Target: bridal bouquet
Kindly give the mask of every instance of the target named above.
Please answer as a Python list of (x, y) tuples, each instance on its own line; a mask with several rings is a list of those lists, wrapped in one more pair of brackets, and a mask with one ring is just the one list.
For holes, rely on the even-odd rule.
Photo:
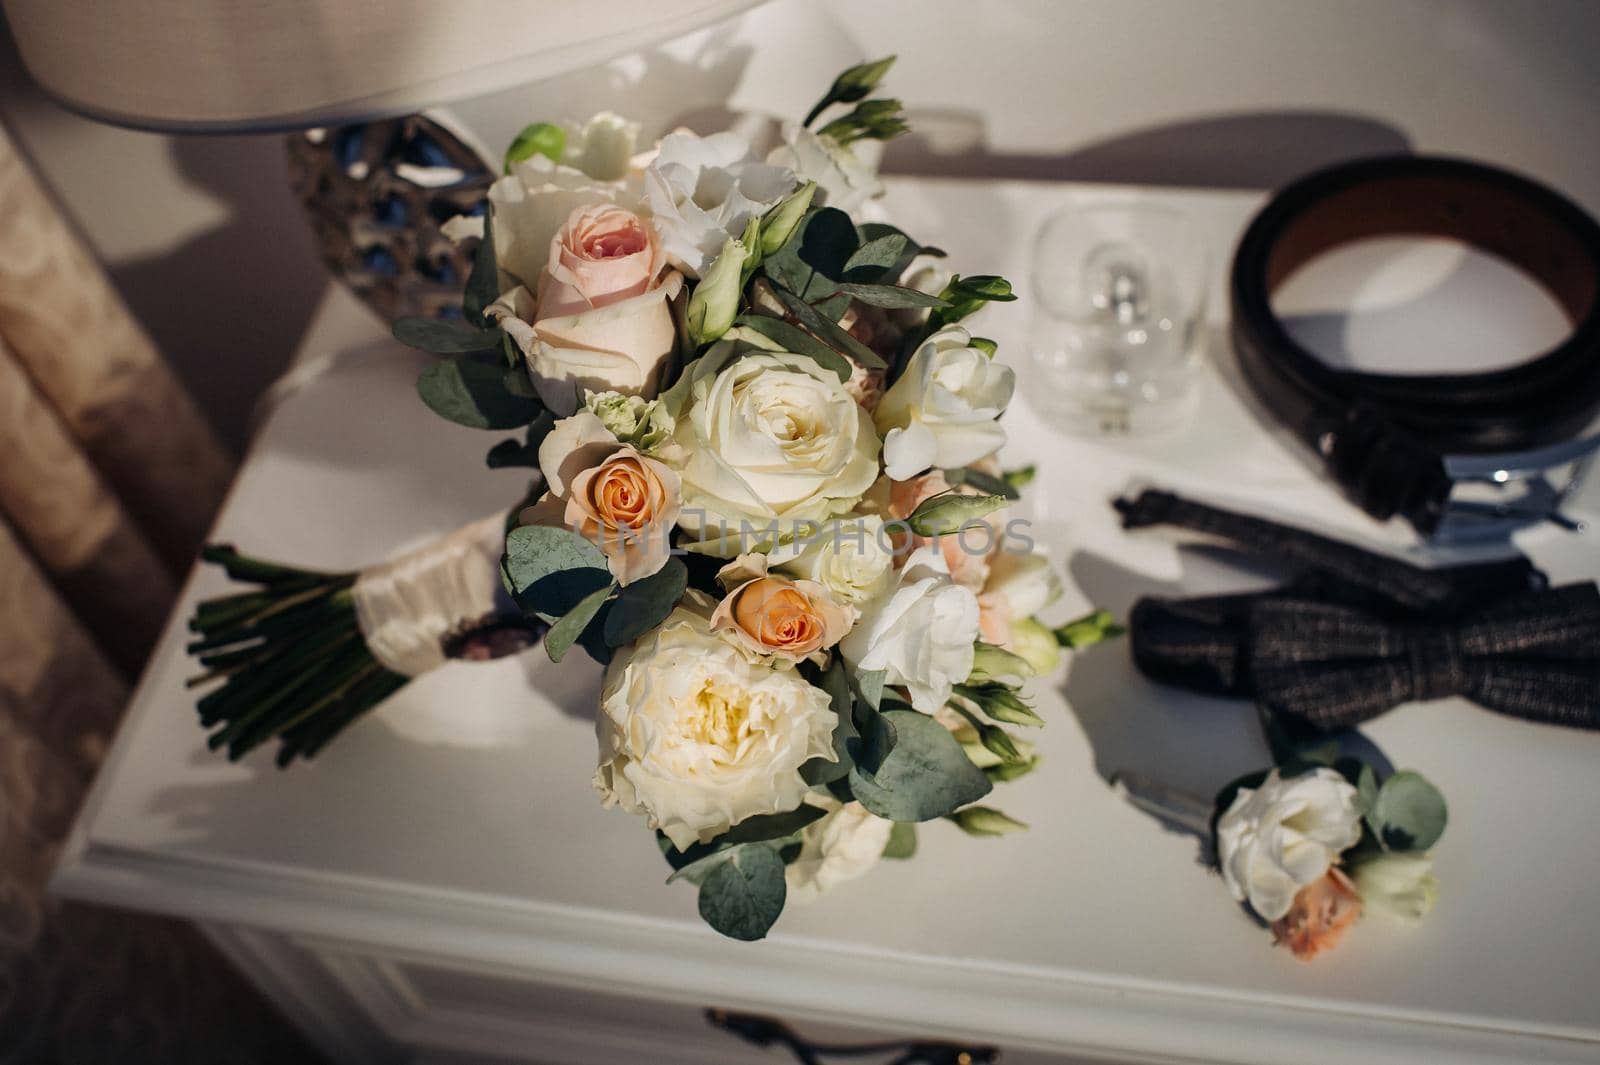
[(641, 147), (636, 125), (606, 113), (581, 126), (531, 125), (512, 145), (483, 217), (453, 220), (452, 237), (481, 240), (459, 320), (398, 321), (396, 337), (441, 356), (418, 379), (420, 397), (440, 416), (484, 430), (523, 430), (489, 450), (488, 465), (537, 470), (528, 499), (415, 553), (356, 574), (319, 574), (260, 562), (218, 546), (208, 556), (262, 589), (201, 605), (194, 650), (222, 686), (201, 700), (202, 719), (234, 757), (277, 737), (280, 763), (311, 754), (406, 680), (452, 656), (485, 657), (538, 640), (557, 662), (577, 646), (603, 666), (595, 786), (605, 802), (645, 818), (677, 878), (698, 884), (700, 914), (724, 935), (760, 939), (791, 897), (804, 900), (915, 847), (914, 824), (946, 818), (974, 835), (998, 835), (1024, 826), (979, 800), (1039, 762), (1031, 745), (1010, 728), (1043, 725), (1020, 692), (1025, 679), (1053, 668), (1060, 651), (1116, 633), (1103, 613), (1054, 629), (1034, 617), (1060, 593), (1053, 570), (1008, 508), (1032, 473), (997, 466), (1014, 374), (964, 323), (986, 304), (1014, 299), (1004, 278), (943, 274), (940, 251), (861, 213), (881, 189), (858, 147), (905, 131), (898, 101), (873, 96), (891, 59), (844, 71), (809, 115), (762, 155), (732, 131), (702, 137), (682, 130)]

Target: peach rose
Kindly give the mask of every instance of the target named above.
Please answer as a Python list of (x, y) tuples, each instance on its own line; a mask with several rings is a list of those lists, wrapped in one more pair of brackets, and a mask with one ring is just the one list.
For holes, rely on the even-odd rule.
[(652, 225), (634, 213), (615, 205), (600, 203), (577, 208), (551, 241), (547, 264), (539, 280), (538, 305), (541, 319), (581, 313), (646, 293), (666, 262)]
[(833, 600), (820, 583), (777, 576), (761, 576), (738, 585), (718, 604), (711, 618), (711, 631), (728, 633), (738, 645), (761, 655), (769, 655), (794, 663), (836, 644), (848, 630), (852, 620), (848, 611)]
[[(890, 526), (896, 541), (897, 558), (902, 560), (914, 549), (936, 541), (954, 582), (975, 592), (983, 590), (988, 577), (991, 558), (1003, 542), (1004, 511), (997, 511), (959, 533), (936, 538), (919, 537), (905, 532), (903, 526)], [(951, 489), (942, 471), (934, 470), (907, 481), (891, 482), (888, 510), (893, 519), (908, 519), (922, 501)]]
[(670, 534), (681, 508), (679, 476), (667, 466), (624, 445), (596, 465), (579, 473), (572, 479), (564, 513), (566, 525), (601, 548), (618, 583), (624, 586), (658, 572), (670, 556)]
[(1322, 951), (1334, 947), (1345, 931), (1361, 914), (1361, 901), (1353, 883), (1342, 871), (1334, 867), (1323, 877), (1301, 888), (1295, 896), (1289, 912), (1270, 925), (1279, 942), (1288, 945), (1298, 959), (1310, 960)]
[(569, 416), (580, 406), (584, 391), (610, 391), (653, 398), (676, 348), (676, 331), (670, 303), (683, 289), (683, 276), (674, 270), (662, 274), (664, 256), (652, 225), (632, 211), (607, 203), (592, 203), (575, 208), (550, 242), (548, 260), (537, 281), (538, 298), (522, 284), (505, 293), (487, 309), (526, 356), (529, 375), (544, 405), (558, 416)]

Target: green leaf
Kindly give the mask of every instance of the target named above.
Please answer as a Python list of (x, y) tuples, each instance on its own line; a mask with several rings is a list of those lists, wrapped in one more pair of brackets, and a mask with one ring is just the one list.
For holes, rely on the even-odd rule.
[(506, 387), (504, 379), (505, 365), (495, 352), (477, 352), (439, 361), (424, 368), (417, 380), (417, 390), (424, 403), (437, 414), (457, 424), (479, 429), (507, 429), (521, 427), (533, 421), (543, 409), (538, 400), (512, 394)]
[(802, 665), (802, 673), (807, 680), (828, 693), (837, 719), (832, 736), (835, 758), (831, 760), (819, 757), (811, 759), (801, 766), (800, 775), (807, 784), (814, 787), (828, 784), (847, 776), (853, 764), (850, 749), (852, 742), (860, 739), (854, 723), (854, 703), (847, 671), (841, 658), (835, 655), (827, 670), (818, 675), (814, 667)]
[(1375, 772), (1371, 766), (1363, 765), (1357, 779), (1357, 790), (1361, 808), (1375, 835), (1378, 831), (1378, 826), (1372, 822), (1371, 814), (1375, 806), (1379, 788)]
[(858, 237), (864, 243), (870, 243), (891, 235), (897, 235), (905, 239), (905, 245), (899, 257), (878, 278), (866, 278), (854, 276), (849, 270), (843, 280), (851, 281), (900, 279), (914, 260), (920, 256), (944, 258), (947, 254), (944, 250), (935, 246), (919, 244), (895, 226), (886, 223), (870, 222), (857, 226)]
[(1003, 472), (1002, 478), (1014, 488), (1019, 489), (1025, 487), (1035, 479), (1037, 471), (1036, 466), (1031, 464)]
[(969, 346), (977, 349), (981, 351), (987, 356), (992, 359), (996, 356), (998, 348), (997, 342), (989, 338), (974, 336), (969, 339)]
[(786, 899), (784, 865), (778, 854), (769, 847), (750, 843), (733, 850), (728, 859), (709, 872), (700, 886), (698, 909), (703, 919), (718, 932), (735, 940), (754, 941), (764, 938), (781, 913)]
[(845, 264), (858, 249), (859, 239), (855, 226), (844, 212), (830, 207), (811, 210), (800, 223), (795, 235), (762, 262), (761, 269), (778, 287), (786, 288), (807, 303), (829, 297), (844, 278)]
[[(880, 236), (867, 240), (843, 263), (842, 280), (858, 283), (880, 283), (889, 273), (901, 260), (911, 242), (901, 230), (893, 229)], [(858, 238), (862, 234), (858, 228)]]
[(554, 623), (545, 636), (543, 642), (551, 661), (560, 662), (567, 652), (588, 627), (611, 594), (612, 589), (609, 584), (585, 597), (571, 610)]
[(537, 154), (559, 163), (564, 155), (566, 144), (566, 132), (562, 127), (549, 123), (541, 122), (525, 126), (512, 141), (505, 154), (504, 172), (509, 173), (513, 163), (528, 159)]
[(895, 285), (845, 282), (838, 285), (838, 291), (866, 304), (887, 309), (939, 308), (946, 306), (946, 302), (938, 296), (928, 294), (912, 288)]
[[(622, 587), (604, 625), (604, 641), (611, 647), (620, 647), (633, 641), (665, 620), (682, 598), (687, 585), (687, 568), (679, 557), (669, 557), (663, 567), (652, 575)], [(652, 529), (646, 534), (655, 536), (658, 531)]]
[(1108, 610), (1099, 609), (1056, 628), (1053, 632), (1059, 645), (1071, 649), (1080, 649), (1121, 636), (1126, 632), (1125, 628), (1116, 622)]
[(1406, 770), (1393, 774), (1379, 789), (1368, 816), (1376, 835), (1387, 851), (1425, 851), (1432, 847), (1443, 834), (1447, 821), (1446, 803), (1440, 792), (1420, 774)]
[(871, 775), (858, 767), (850, 772), (850, 784), (856, 799), (875, 815), (894, 821), (920, 822), (946, 816), (986, 795), (992, 788), (989, 778), (970, 761), (948, 729), (930, 717), (915, 711), (895, 710), (881, 715), (896, 735), (893, 747)]
[(468, 321), (487, 328), (491, 323), (484, 314), (485, 309), (499, 297), (499, 280), (491, 218), (487, 214), (484, 219), (484, 233), (475, 252), (472, 268), (465, 286), (463, 298), (463, 312)]
[(670, 845), (663, 848), (663, 853), (674, 870), (681, 871), (713, 855), (740, 845), (778, 841), (794, 835), (828, 813), (822, 807), (809, 804), (803, 804), (794, 810), (773, 814), (752, 816), (741, 821), (721, 835), (705, 843), (696, 843), (681, 851)]
[(852, 678), (853, 688), (867, 705), (874, 710), (878, 709), (881, 701), (886, 679), (886, 670), (862, 671), (855, 673)]
[(604, 555), (594, 544), (565, 528), (542, 526), (522, 526), (508, 532), (502, 570), (507, 588), (522, 606), (551, 622), (567, 614), (598, 589), (610, 587), (612, 580)]
[(870, 369), (885, 369), (886, 365), (881, 358), (832, 320), (785, 288), (774, 286), (774, 292), (785, 307), (803, 327), (810, 331), (829, 345), (845, 353), (856, 362)]
[(756, 332), (777, 344), (785, 351), (810, 358), (837, 375), (841, 382), (847, 382), (853, 371), (848, 359), (807, 332), (781, 318), (760, 314), (745, 314), (736, 320), (736, 325)]
[(944, 471), (947, 482), (953, 487), (961, 485), (969, 485), (989, 495), (999, 495), (1014, 501), (1022, 498), (1019, 490), (1003, 477), (998, 477), (972, 467), (963, 467)]
[(395, 321), (391, 328), (395, 339), (408, 346), (435, 354), (451, 355), (494, 350), (499, 347), (501, 334), (498, 329), (481, 329), (466, 323), (419, 317), (405, 317)]
[(890, 56), (856, 65), (839, 74), (823, 97), (812, 108), (802, 124), (807, 128), (827, 108), (837, 103), (853, 103), (863, 99), (875, 89), (895, 61), (895, 56)]
[(912, 823), (894, 822), (890, 836), (881, 855), (883, 859), (898, 860), (907, 860), (915, 855), (917, 847), (916, 826)]

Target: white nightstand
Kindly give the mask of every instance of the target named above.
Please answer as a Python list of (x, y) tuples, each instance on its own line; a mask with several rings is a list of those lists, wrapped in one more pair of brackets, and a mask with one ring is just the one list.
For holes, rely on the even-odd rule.
[[(1217, 879), (1196, 863), (1197, 847), (1121, 802), (1103, 780), (1115, 768), (1145, 768), (1202, 794), (1267, 760), (1248, 706), (1185, 697), (1141, 680), (1120, 643), (1090, 651), (1062, 683), (1037, 685), (1046, 765), (995, 800), (1033, 830), (994, 841), (969, 840), (951, 825), (926, 825), (915, 861), (887, 863), (808, 908), (792, 907), (765, 943), (726, 942), (701, 924), (689, 886), (662, 886), (668, 871), (641, 821), (600, 807), (589, 785), (596, 752), (590, 715), (600, 671), (574, 657), (554, 668), (539, 651), (484, 665), (455, 663), (414, 683), (310, 764), (278, 772), (266, 750), (236, 766), (206, 752), (185, 679), (184, 622), (195, 601), (225, 586), (210, 570), (195, 575), (154, 656), (53, 883), (63, 895), (193, 918), (337, 1060), (721, 1063), (784, 1061), (705, 1025), (702, 1007), (744, 1008), (845, 1038), (890, 1033), (997, 1043), (1011, 1062), (1483, 1063), (1600, 1061), (1600, 830), (1600, 735), (1516, 724), (1458, 701), (1396, 710), (1367, 730), (1394, 763), (1423, 770), (1449, 797), (1452, 823), (1435, 856), (1444, 894), (1431, 918), (1415, 929), (1364, 921), (1333, 954), (1302, 965), (1245, 919)], [(486, 470), (480, 457), (499, 436), (444, 424), (415, 401), (411, 382), (425, 357), (397, 347), (350, 297), (334, 292), (305, 343), (301, 363), (330, 362), (276, 408), (245, 465), (214, 534), (257, 555), (350, 569), (515, 501), (520, 474)], [(1136, 478), (1211, 499), (1240, 501), (1352, 535), (1400, 543), (1401, 531), (1375, 528), (1315, 475), (1288, 442), (1267, 433), (1217, 373), (1208, 376), (1200, 420), (1176, 436), (1099, 444), (1051, 435), (1021, 402), (1010, 414), (1011, 456), (1039, 462), (1031, 509), (1038, 533), (1077, 583), (1063, 614), (1091, 599), (1123, 612), (1136, 595), (1170, 581), (1198, 588), (1220, 581), (1161, 536), (1124, 537), (1106, 501)], [(1070, 197), (1136, 194), (1182, 205), (1202, 222), (1222, 263), (1259, 195), (897, 180), (890, 203), (900, 225), (947, 248), (957, 269), (1005, 273), (1026, 289), (1027, 248), (1041, 218)], [(1596, 540), (1550, 530), (1531, 531), (1523, 546), (1559, 580), (1600, 573)], [(982, 328), (1021, 366), (1028, 309), (991, 310)], [(1600, 514), (1594, 485), (1580, 507)]]

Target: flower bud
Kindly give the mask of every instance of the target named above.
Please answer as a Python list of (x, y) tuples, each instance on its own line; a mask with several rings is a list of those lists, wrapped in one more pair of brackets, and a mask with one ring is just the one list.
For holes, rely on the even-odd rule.
[(929, 497), (917, 506), (906, 522), (914, 535), (931, 538), (954, 534), (970, 524), (977, 523), (987, 515), (1007, 506), (1009, 501), (1002, 495), (984, 495), (963, 493), (952, 490)]
[(1045, 675), (1054, 671), (1060, 660), (1060, 647), (1053, 632), (1034, 618), (1012, 619), (1010, 630), (1010, 642), (1015, 655), (1025, 660), (1036, 675)]
[(739, 309), (743, 265), (748, 253), (742, 241), (730, 238), (725, 242), (721, 251), (691, 295), (686, 314), (686, 326), (691, 343), (698, 347), (720, 338), (731, 327)]
[(978, 684), (1006, 680), (1022, 681), (1032, 677), (1036, 672), (1031, 663), (1021, 656), (994, 645), (980, 641), (976, 646), (972, 670), (967, 679), (969, 684)]
[(948, 817), (969, 835), (995, 837), (1026, 830), (1028, 826), (993, 808), (981, 806), (969, 806), (953, 814)]
[(611, 391), (586, 393), (584, 405), (619, 442), (632, 445), (643, 451), (649, 451), (670, 435), (674, 426), (673, 420), (657, 401)]
[(769, 210), (760, 220), (760, 252), (763, 258), (773, 255), (785, 245), (793, 234), (809, 208), (817, 187), (816, 181), (808, 181)]
[(536, 155), (542, 155), (554, 162), (561, 162), (566, 146), (567, 134), (561, 127), (550, 123), (541, 122), (528, 125), (514, 138), (505, 155), (504, 168), (508, 174), (512, 164), (526, 160)]
[(1416, 923), (1431, 910), (1438, 897), (1439, 884), (1432, 871), (1432, 859), (1429, 855), (1382, 853), (1361, 861), (1350, 869), (1350, 875), (1360, 895), (1363, 906), (1370, 911), (1381, 912), (1407, 923)]
[(1002, 763), (986, 767), (982, 770), (991, 781), (998, 783), (1012, 781), (1033, 772), (1041, 763), (1043, 759), (1039, 756), (1033, 756), (1022, 762), (1014, 763)]
[(1094, 611), (1083, 617), (1068, 623), (1054, 630), (1054, 636), (1060, 646), (1076, 650), (1120, 636), (1125, 632), (1124, 628), (1116, 623), (1111, 612), (1102, 609)]

